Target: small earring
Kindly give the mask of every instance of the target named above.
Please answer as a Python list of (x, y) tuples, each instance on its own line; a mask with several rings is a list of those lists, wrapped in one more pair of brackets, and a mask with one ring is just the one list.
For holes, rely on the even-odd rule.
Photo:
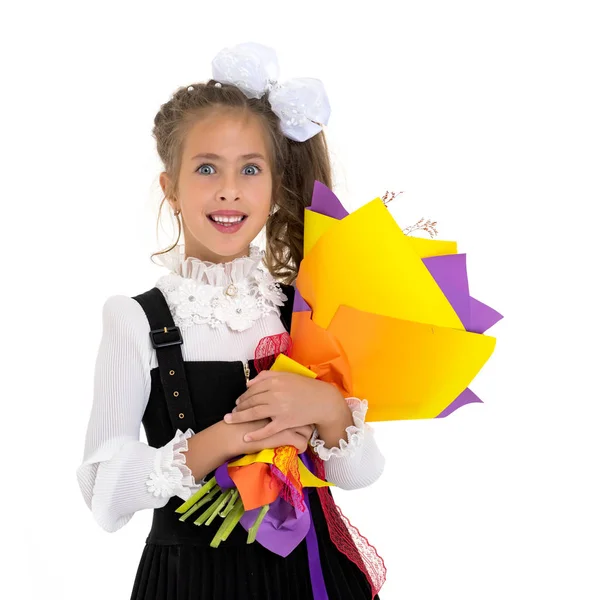
[(180, 209), (177, 209), (174, 211), (174, 215), (177, 216), (181, 213), (181, 210)]

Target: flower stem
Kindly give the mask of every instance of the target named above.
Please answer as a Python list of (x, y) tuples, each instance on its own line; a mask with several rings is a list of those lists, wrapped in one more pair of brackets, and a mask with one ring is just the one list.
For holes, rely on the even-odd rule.
[(188, 511), (179, 518), (180, 521), (184, 521), (191, 515), (204, 505), (211, 501), (217, 493), (221, 492), (220, 487), (216, 486), (206, 495), (198, 502), (192, 506)]
[(216, 485), (216, 479), (217, 478), (213, 477), (193, 495), (180, 506), (176, 510), (175, 512), (180, 513), (184, 513), (192, 506), (197, 502)]
[(249, 529), (248, 534), (247, 543), (249, 544), (255, 541), (258, 529), (270, 507), (270, 505), (266, 503), (261, 509), (252, 527)]
[(210, 525), (219, 513), (221, 509), (228, 501), (233, 493), (233, 489), (229, 489), (221, 495), (219, 504), (216, 507), (213, 513), (205, 523), (206, 527)]
[(231, 496), (228, 504), (224, 510), (220, 513), (219, 513), (222, 518), (226, 517), (233, 508), (239, 496), (239, 492), (237, 488), (233, 488), (233, 492)]
[(224, 494), (221, 489), (217, 487), (216, 490), (221, 493), (217, 498), (194, 522), (195, 525), (201, 525), (215, 513), (223, 505), (221, 504)]
[(241, 498), (238, 498), (233, 509), (227, 516), (222, 523), (210, 544), (210, 547), (217, 548), (221, 542), (226, 540), (245, 512), (244, 506)]

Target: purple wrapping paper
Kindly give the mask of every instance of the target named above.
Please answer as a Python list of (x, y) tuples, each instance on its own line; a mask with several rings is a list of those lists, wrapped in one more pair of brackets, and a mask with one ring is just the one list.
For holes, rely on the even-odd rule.
[[(301, 511), (278, 497), (271, 505), (258, 529), (256, 539), (262, 546), (279, 555), (285, 557), (306, 537), (311, 523), (309, 510)], [(229, 475), (226, 462), (215, 470), (215, 477), (218, 485), (222, 490), (234, 488), (235, 484)], [(239, 523), (248, 531), (254, 523), (261, 509), (257, 508), (245, 512)]]
[(329, 188), (319, 181), (314, 182), (312, 201), (308, 210), (340, 220), (349, 214), (343, 206), (335, 194)]
[(293, 312), (311, 311), (312, 310), (308, 303), (304, 300), (295, 286), (294, 285), (295, 294), (294, 292)]
[[(285, 557), (306, 537), (311, 523), (309, 509), (302, 512), (279, 497), (271, 504), (258, 530), (256, 539), (262, 546), (279, 555)], [(247, 531), (251, 528), (260, 512), (260, 507), (246, 512), (239, 521)]]
[(456, 312), (466, 330), (475, 333), (483, 333), (501, 319), (502, 315), (495, 310), (470, 296), (466, 265), (466, 254), (453, 254), (424, 258), (423, 262)]
[[(498, 312), (470, 296), (466, 266), (466, 254), (452, 254), (425, 258), (423, 262), (454, 309), (466, 330), (472, 332), (481, 334), (503, 317)], [(467, 387), (454, 401), (435, 418), (444, 418), (463, 406), (470, 403), (479, 403), (483, 402)]]

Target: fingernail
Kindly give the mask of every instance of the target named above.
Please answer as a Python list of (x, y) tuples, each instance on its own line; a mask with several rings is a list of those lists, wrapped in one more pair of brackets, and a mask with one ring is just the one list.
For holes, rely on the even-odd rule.
[(251, 437), (249, 435), (245, 435), (243, 439), (247, 442), (251, 441)]
[(234, 412), (236, 412), (237, 408), (238, 407), (234, 407), (232, 410), (232, 414)]
[(224, 416), (224, 421), (226, 422), (230, 422), (232, 417), (231, 413), (229, 413)]

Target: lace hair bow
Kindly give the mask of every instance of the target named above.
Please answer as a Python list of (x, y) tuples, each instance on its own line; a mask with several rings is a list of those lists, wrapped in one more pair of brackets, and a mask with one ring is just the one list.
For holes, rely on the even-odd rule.
[(218, 82), (232, 84), (242, 90), (248, 98), (260, 98), (267, 92), (272, 111), (280, 118), (282, 132), (286, 137), (299, 142), (303, 142), (317, 134), (328, 122), (330, 114), (330, 106), (322, 81), (314, 78), (293, 78), (279, 84), (279, 67), (275, 51), (271, 48), (257, 43), (249, 42), (221, 50), (212, 61), (213, 79)]

